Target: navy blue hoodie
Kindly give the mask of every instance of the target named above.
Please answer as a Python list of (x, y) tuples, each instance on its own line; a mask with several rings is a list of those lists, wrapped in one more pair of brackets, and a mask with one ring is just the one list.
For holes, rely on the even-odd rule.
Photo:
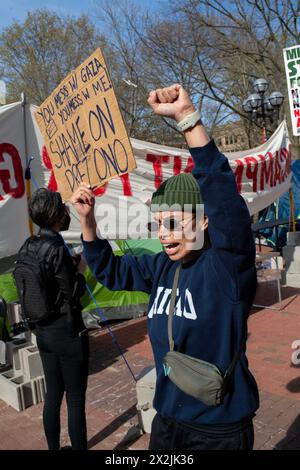
[[(238, 193), (234, 175), (227, 160), (218, 150), (212, 140), (205, 147), (189, 149), (195, 164), (193, 173), (199, 184), (204, 204), (205, 213), (209, 219), (208, 229), (211, 245), (197, 258), (182, 266), (179, 281), (175, 312), (173, 319), (173, 335), (176, 350), (194, 357), (213, 363), (224, 373), (228, 367), (236, 351), (241, 347), (246, 325), (256, 288), (255, 249), (248, 209), (243, 199)], [(148, 318), (148, 331), (153, 350), (157, 374), (157, 382), (154, 403), (155, 409), (162, 415), (178, 421), (199, 424), (217, 424), (234, 423), (253, 416), (259, 405), (257, 385), (248, 367), (248, 363), (244, 349), (235, 368), (229, 393), (225, 396), (224, 403), (217, 407), (209, 407), (183, 392), (164, 375), (163, 358), (169, 349), (167, 328), (168, 318), (168, 309), (174, 275), (178, 262), (172, 262), (165, 253), (135, 257), (131, 255), (115, 256), (106, 240), (97, 239), (92, 242), (83, 242), (86, 259), (96, 278), (111, 290), (140, 290), (150, 294)]]

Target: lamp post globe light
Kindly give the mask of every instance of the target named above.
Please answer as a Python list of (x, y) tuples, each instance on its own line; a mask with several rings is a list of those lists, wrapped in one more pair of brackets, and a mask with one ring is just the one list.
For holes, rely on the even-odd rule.
[(279, 91), (275, 91), (266, 97), (265, 94), (268, 89), (269, 85), (268, 81), (262, 77), (254, 81), (253, 87), (255, 92), (249, 95), (244, 101), (242, 105), (243, 110), (250, 116), (250, 121), (262, 125), (262, 142), (265, 143), (266, 129), (266, 120), (269, 119), (271, 123), (279, 120), (279, 110), (285, 97)]

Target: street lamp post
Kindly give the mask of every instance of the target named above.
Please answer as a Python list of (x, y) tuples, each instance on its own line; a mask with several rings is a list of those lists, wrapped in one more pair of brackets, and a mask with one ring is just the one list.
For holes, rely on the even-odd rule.
[(279, 111), (280, 107), (283, 103), (284, 97), (279, 91), (274, 91), (267, 97), (264, 96), (269, 86), (269, 84), (266, 79), (260, 78), (254, 81), (254, 87), (255, 93), (250, 94), (244, 101), (242, 105), (244, 111), (250, 116), (251, 122), (254, 122), (258, 124), (261, 123), (262, 127), (262, 143), (264, 143), (266, 139), (266, 120), (269, 119), (271, 123), (275, 120), (278, 121), (279, 119)]

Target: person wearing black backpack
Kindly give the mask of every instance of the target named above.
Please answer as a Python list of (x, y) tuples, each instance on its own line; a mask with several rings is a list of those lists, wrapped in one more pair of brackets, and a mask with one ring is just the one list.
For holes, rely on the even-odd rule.
[(89, 348), (87, 331), (82, 320), (80, 298), (85, 291), (85, 278), (79, 271), (80, 257), (72, 257), (67, 249), (59, 232), (68, 229), (70, 222), (69, 210), (62, 201), (60, 194), (44, 189), (39, 189), (33, 193), (29, 203), (29, 214), (33, 222), (40, 227), (39, 235), (30, 237), (26, 241), (19, 252), (14, 274), (21, 301), (22, 309), (31, 329), (35, 328), (38, 347), (43, 365), (47, 390), (43, 413), (43, 423), (49, 450), (60, 450), (60, 407), (65, 391), (68, 411), (68, 430), (73, 450), (85, 450), (87, 446), (87, 437), (85, 407), (85, 396), (87, 385)]

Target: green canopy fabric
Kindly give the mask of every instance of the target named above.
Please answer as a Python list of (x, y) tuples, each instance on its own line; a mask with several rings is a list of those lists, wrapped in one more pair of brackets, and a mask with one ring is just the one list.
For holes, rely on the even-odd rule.
[[(125, 291), (111, 291), (96, 281), (88, 267), (85, 273), (87, 283), (98, 305), (108, 318), (129, 318), (146, 314), (149, 297), (146, 293), (135, 291), (131, 292)], [(128, 253), (138, 256), (145, 254), (155, 254), (162, 250), (159, 240), (136, 240), (116, 241), (120, 249), (114, 252), (115, 255), (121, 255)], [(7, 303), (13, 302), (18, 300), (17, 292), (11, 272), (0, 275), (0, 295), (5, 299)], [(81, 302), (84, 308), (83, 312), (97, 312), (96, 307), (90, 295), (87, 291), (82, 298)]]
[(6, 274), (4, 274), (0, 275), (0, 296), (4, 298), (5, 299), (7, 303), (13, 302), (18, 300), (18, 296), (17, 292), (11, 272)]

